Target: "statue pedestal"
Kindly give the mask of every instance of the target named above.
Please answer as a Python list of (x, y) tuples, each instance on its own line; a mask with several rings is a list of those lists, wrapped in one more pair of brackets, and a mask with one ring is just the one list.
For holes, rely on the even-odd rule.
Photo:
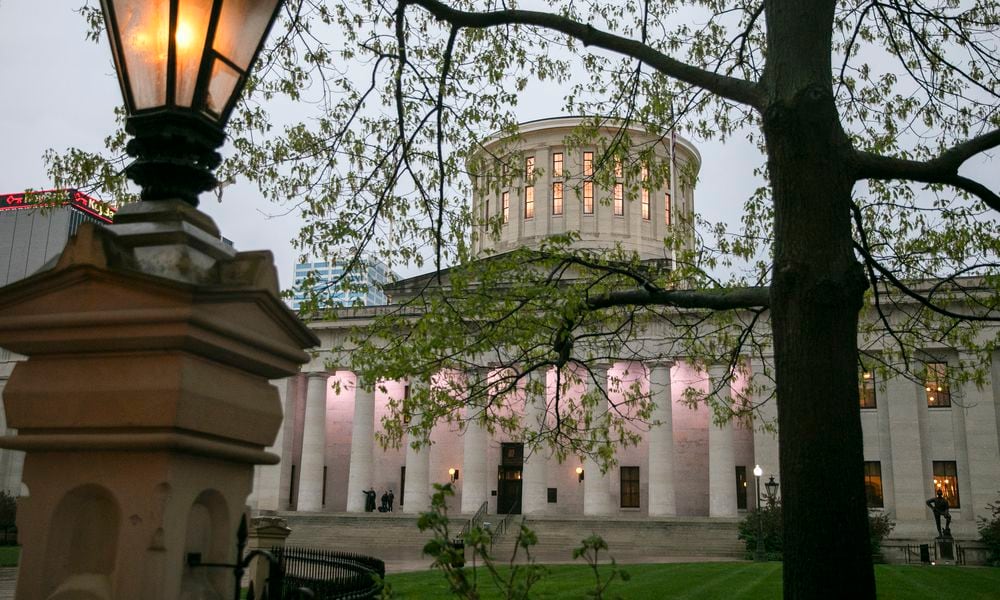
[(107, 230), (84, 224), (53, 267), (0, 290), (0, 345), (30, 357), (16, 366), (4, 391), (8, 422), (19, 434), (0, 438), (0, 447), (25, 451), (24, 480), (29, 495), (19, 500), (18, 525), (22, 548), (17, 598), (133, 598), (232, 597), (234, 577), (230, 569), (187, 566), (187, 554), (200, 552), (202, 562), (235, 562), (236, 534), (252, 484), (253, 465), (277, 462), (277, 457), (263, 450), (273, 441), (283, 418), (278, 392), (268, 381), (293, 374), (309, 357), (301, 349), (317, 344), (316, 338), (280, 301), (270, 252), (237, 253), (222, 246), (210, 218), (185, 205), (170, 200), (123, 208), (125, 226)]
[(935, 539), (938, 560), (936, 564), (943, 565), (950, 565), (956, 563), (955, 543), (954, 538), (947, 534)]

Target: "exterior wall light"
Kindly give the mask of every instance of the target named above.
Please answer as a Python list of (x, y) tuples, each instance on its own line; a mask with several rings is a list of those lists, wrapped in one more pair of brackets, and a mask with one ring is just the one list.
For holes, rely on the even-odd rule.
[(119, 81), (127, 110), (126, 131), (133, 136), (125, 150), (136, 160), (126, 168), (126, 174), (141, 187), (143, 200), (162, 200), (178, 198), (194, 206), (198, 204), (198, 194), (213, 188), (217, 183), (212, 172), (222, 160), (217, 150), (225, 140), (224, 128), (247, 80), (248, 74), (284, 0), (101, 0), (102, 7)]
[(576, 473), (578, 478), (578, 482), (583, 482), (584, 480), (584, 470), (583, 468), (578, 466), (575, 470)]
[(452, 483), (456, 482), (459, 478), (459, 470), (454, 468), (449, 468), (448, 472)]

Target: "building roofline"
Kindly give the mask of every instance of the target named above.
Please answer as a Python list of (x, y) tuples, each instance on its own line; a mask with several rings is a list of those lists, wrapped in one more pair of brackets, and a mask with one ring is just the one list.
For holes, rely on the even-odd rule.
[[(522, 134), (551, 129), (576, 127), (585, 121), (595, 117), (583, 115), (569, 115), (571, 116), (548, 117), (526, 121), (518, 123), (518, 132)], [(703, 163), (701, 154), (691, 141), (677, 134), (676, 142), (694, 157), (699, 169)], [(501, 132), (495, 131), (484, 138), (481, 145), (486, 146), (505, 137)], [(648, 131), (639, 123), (632, 122), (626, 129), (642, 134), (650, 135)], [(618, 129), (620, 121), (608, 120), (600, 127), (610, 129)]]

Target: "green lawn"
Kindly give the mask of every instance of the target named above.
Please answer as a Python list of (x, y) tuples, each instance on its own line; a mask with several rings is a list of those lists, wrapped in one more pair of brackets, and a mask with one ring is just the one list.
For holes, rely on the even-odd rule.
[[(781, 562), (763, 563), (705, 563), (628, 565), (623, 567), (631, 577), (628, 582), (616, 581), (610, 586), (608, 597), (620, 597), (635, 600), (723, 599), (728, 600), (772, 599), (781, 597)], [(922, 600), (936, 598), (959, 598), (963, 600), (996, 600), (1000, 587), (1000, 569), (969, 567), (935, 567), (888, 565), (876, 565), (876, 575), (880, 600)], [(589, 568), (577, 565), (556, 565), (549, 567), (550, 574), (533, 587), (533, 597), (548, 600), (582, 598), (593, 581)], [(448, 597), (443, 576), (439, 572), (426, 571), (387, 576), (387, 582), (401, 599), (444, 599)], [(486, 580), (480, 579), (484, 598), (502, 598)]]
[(20, 546), (0, 546), (0, 567), (4, 567), (17, 566), (19, 557), (20, 550)]

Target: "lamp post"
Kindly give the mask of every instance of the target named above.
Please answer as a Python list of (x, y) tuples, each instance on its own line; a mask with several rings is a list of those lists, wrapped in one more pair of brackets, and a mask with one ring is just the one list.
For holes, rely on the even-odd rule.
[(767, 495), (768, 505), (769, 507), (773, 507), (776, 501), (777, 495), (777, 490), (779, 486), (778, 482), (775, 481), (773, 476), (770, 476), (768, 482), (765, 483), (765, 487)]
[(764, 534), (761, 510), (760, 497), (760, 477), (764, 474), (760, 465), (755, 465), (753, 472), (755, 479), (756, 508), (758, 524), (758, 534), (756, 543), (755, 556), (755, 561), (763, 561), (765, 556), (764, 538)]
[(225, 141), (224, 129), (247, 79), (248, 73), (261, 48), (281, 6), (283, 0), (101, 0), (107, 30), (127, 112), (126, 131), (133, 136), (125, 150), (136, 159), (126, 169), (126, 174), (141, 187), (143, 200), (180, 199), (193, 206), (197, 206), (199, 193), (214, 188), (217, 182), (212, 172), (222, 160), (216, 150)]
[(211, 218), (195, 209), (199, 193), (212, 187), (224, 126), (281, 0), (101, 0), (128, 113), (129, 151), (136, 159), (126, 172), (142, 189), (143, 201), (122, 207), (109, 229), (83, 224), (57, 260), (30, 277), (0, 289), (0, 345), (22, 355), (3, 392), (8, 423), (18, 434), (0, 437), (0, 446), (25, 452), (23, 478), (31, 499), (19, 504), (20, 576), (16, 592), (18, 600), (41, 598), (142, 598), (152, 600), (238, 596), (241, 566), (226, 573), (218, 569), (244, 564), (238, 551), (255, 465), (275, 465), (280, 458), (269, 451), (282, 422), (281, 395), (270, 382), (295, 374), (310, 357), (302, 349), (316, 346), (320, 340), (282, 305), (272, 258), (268, 252), (239, 252), (223, 243)]

